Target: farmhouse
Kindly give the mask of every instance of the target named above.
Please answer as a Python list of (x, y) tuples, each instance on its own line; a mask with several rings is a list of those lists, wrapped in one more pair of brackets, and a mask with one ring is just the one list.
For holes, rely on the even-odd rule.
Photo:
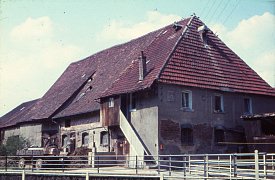
[(101, 51), (82, 60), (72, 63), (46, 93), (41, 99), (22, 104), (1, 118), (1, 138), (5, 139), (12, 134), (25, 136), (30, 139), (33, 145), (43, 146), (43, 139), (53, 136), (58, 137), (59, 147), (65, 151), (71, 153), (78, 147), (87, 147), (99, 152), (112, 153), (118, 155), (147, 155), (193, 153), (208, 153), (245, 152), (247, 148), (243, 143), (247, 142), (244, 124), (240, 116), (274, 111), (275, 103), (275, 90), (271, 87), (236, 54), (229, 48), (195, 15), (130, 41)]

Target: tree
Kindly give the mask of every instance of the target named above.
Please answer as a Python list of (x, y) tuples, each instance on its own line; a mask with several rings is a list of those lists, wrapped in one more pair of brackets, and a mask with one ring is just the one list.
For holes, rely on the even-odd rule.
[(17, 150), (20, 150), (27, 147), (29, 145), (29, 141), (24, 138), (20, 136), (11, 136), (10, 138), (9, 136), (5, 144), (0, 145), (0, 155), (6, 155), (11, 156), (16, 155)]

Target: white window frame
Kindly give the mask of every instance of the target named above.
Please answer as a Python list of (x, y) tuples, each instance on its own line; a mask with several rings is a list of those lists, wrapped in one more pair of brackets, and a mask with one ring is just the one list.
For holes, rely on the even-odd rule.
[[(214, 97), (214, 101), (213, 99), (214, 103), (214, 107), (212, 108), (214, 108), (214, 112), (219, 113), (220, 112), (224, 112), (224, 96), (221, 94), (215, 94)], [(216, 104), (216, 97), (220, 97), (220, 108), (222, 109), (218, 110), (215, 109), (216, 105), (215, 102)]]
[(114, 98), (112, 97), (110, 97), (108, 103), (108, 107), (111, 108), (109, 107), (114, 107)]
[[(192, 91), (188, 90), (183, 90), (181, 93), (181, 107), (184, 109), (192, 110)], [(186, 93), (188, 94), (188, 106), (187, 107), (183, 106), (183, 102), (184, 104), (183, 99), (183, 94), (187, 94)]]
[[(248, 97), (244, 97), (243, 102), (244, 103), (245, 103), (245, 99), (248, 99), (249, 101), (249, 112), (244, 112), (244, 114), (252, 114), (253, 113), (252, 104), (252, 98)], [(244, 106), (244, 108), (245, 108), (245, 107)]]

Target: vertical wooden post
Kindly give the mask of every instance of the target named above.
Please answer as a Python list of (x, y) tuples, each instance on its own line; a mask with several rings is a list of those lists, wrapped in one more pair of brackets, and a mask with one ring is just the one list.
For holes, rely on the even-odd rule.
[(258, 150), (256, 150), (254, 151), (255, 165), (255, 180), (259, 180), (259, 157)]

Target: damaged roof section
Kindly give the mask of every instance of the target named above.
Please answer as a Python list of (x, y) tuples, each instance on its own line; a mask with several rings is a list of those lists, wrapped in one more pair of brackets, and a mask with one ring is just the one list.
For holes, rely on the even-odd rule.
[(11, 126), (13, 126), (19, 123), (28, 122), (32, 115), (30, 112), (30, 110), (35, 104), (38, 100), (37, 98), (36, 100), (34, 100), (23, 103), (15, 108), (11, 111), (0, 118), (0, 128)]

